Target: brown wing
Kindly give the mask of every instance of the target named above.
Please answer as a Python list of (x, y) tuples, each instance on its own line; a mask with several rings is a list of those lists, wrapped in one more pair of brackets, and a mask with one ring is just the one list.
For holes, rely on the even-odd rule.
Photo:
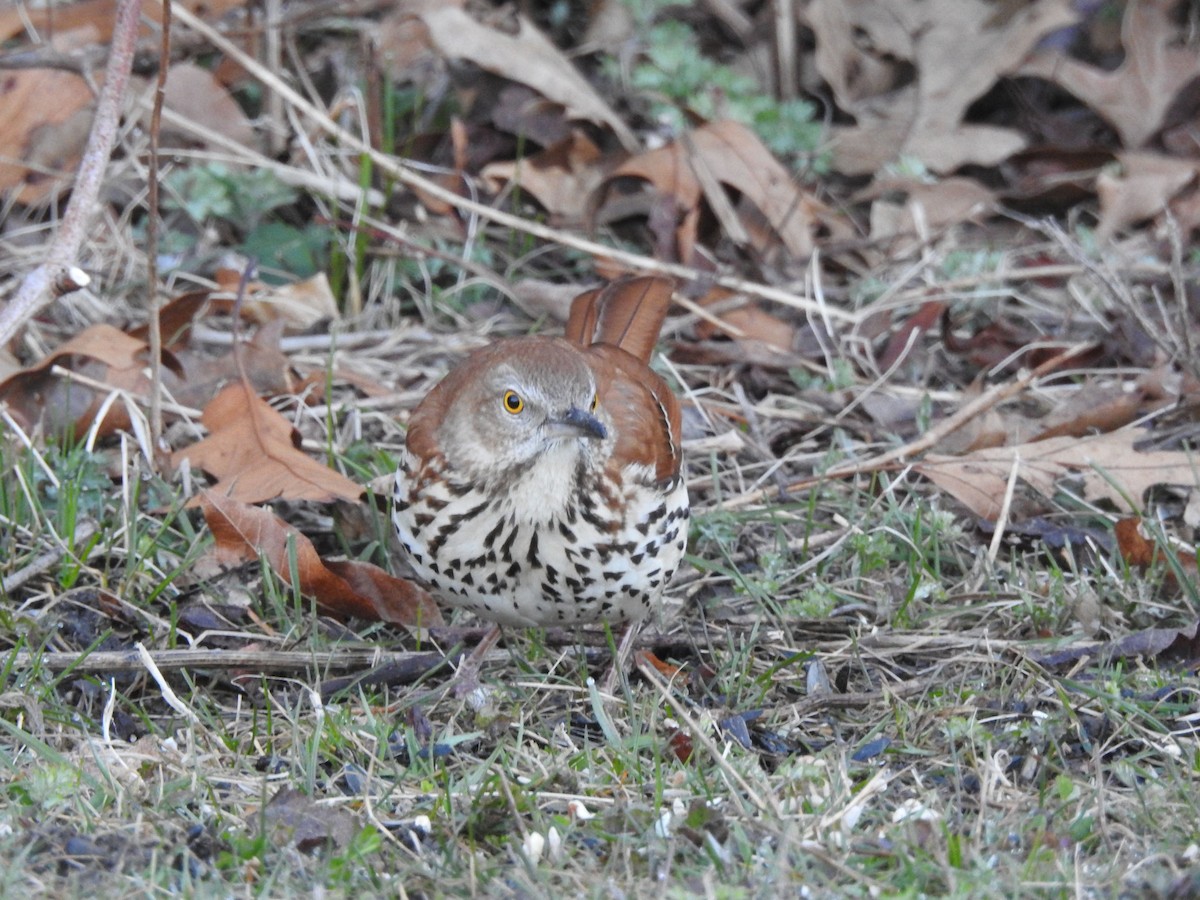
[(567, 339), (584, 346), (597, 343), (609, 344), (619, 347), (644, 363), (649, 362), (668, 310), (674, 287), (673, 280), (655, 276), (645, 276), (618, 280), (600, 289), (585, 292), (573, 301), (565, 332)]
[(654, 467), (656, 480), (663, 481), (679, 475), (681, 463), (680, 439), (681, 433), (681, 412), (679, 402), (665, 380), (642, 362), (620, 348), (607, 344), (594, 344), (585, 350), (596, 376), (600, 404), (613, 422), (613, 429), (618, 438), (613, 456)]

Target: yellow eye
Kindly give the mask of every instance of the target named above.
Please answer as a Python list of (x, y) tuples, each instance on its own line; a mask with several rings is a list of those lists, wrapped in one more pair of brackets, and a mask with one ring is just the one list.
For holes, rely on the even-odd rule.
[(524, 407), (524, 400), (519, 394), (512, 390), (507, 390), (503, 397), (503, 405), (505, 410), (512, 414), (520, 413)]
[(594, 393), (593, 396), (590, 407), (590, 412), (595, 413), (598, 407), (598, 393)]

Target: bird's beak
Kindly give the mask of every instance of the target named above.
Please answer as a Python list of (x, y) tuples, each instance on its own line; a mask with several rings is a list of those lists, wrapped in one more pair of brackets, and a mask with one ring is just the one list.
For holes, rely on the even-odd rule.
[(560, 417), (548, 419), (543, 427), (544, 434), (551, 440), (583, 437), (603, 440), (607, 435), (607, 429), (594, 415), (572, 405)]

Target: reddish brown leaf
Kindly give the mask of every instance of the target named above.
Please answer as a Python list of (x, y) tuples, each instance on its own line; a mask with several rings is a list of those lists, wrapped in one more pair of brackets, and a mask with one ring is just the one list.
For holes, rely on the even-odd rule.
[[(792, 353), (795, 337), (795, 327), (790, 323), (770, 313), (758, 302), (744, 298), (742, 302), (734, 308), (723, 310), (714, 310), (714, 316), (741, 334), (733, 338), (740, 343), (746, 341), (763, 343), (786, 353)], [(710, 307), (719, 306), (722, 302), (738, 296), (734, 291), (722, 288), (712, 288), (704, 297), (697, 301), (701, 306)], [(696, 324), (696, 336), (703, 341), (729, 334), (713, 323), (702, 320)]]
[[(164, 348), (178, 349), (187, 345), (190, 340), (192, 326), (195, 320), (210, 302), (211, 291), (203, 290), (185, 293), (174, 298), (165, 304), (158, 315)], [(129, 334), (141, 341), (149, 342), (149, 326), (145, 325), (130, 330)]]
[[(1167, 551), (1145, 533), (1141, 517), (1128, 517), (1120, 520), (1114, 526), (1119, 551), (1123, 560), (1131, 567), (1143, 571), (1158, 563), (1166, 564), (1168, 560)], [(1184, 573), (1193, 581), (1197, 580), (1198, 569), (1195, 551), (1176, 550), (1175, 556)], [(1176, 573), (1172, 567), (1167, 566), (1164, 573), (1164, 583), (1167, 588), (1173, 591), (1179, 587)]]
[(328, 501), (337, 498), (356, 501), (363, 490), (356, 483), (312, 459), (299, 449), (300, 438), (289, 422), (239, 380), (225, 388), (206, 406), (201, 422), (211, 431), (209, 437), (175, 452), (171, 459), (176, 467), (185, 459), (217, 479), (217, 486), (226, 496), (249, 504), (278, 499)]
[(671, 751), (680, 762), (687, 763), (691, 759), (694, 749), (692, 740), (688, 734), (682, 731), (677, 730), (668, 737), (668, 745)]
[(431, 627), (443, 624), (440, 612), (430, 596), (411, 582), (392, 577), (378, 568), (362, 562), (324, 563), (309, 540), (294, 528), (266, 510), (235, 501), (214, 491), (201, 491), (199, 503), (216, 542), (214, 552), (219, 562), (236, 565), (262, 557), (286, 583), (292, 584), (289, 544), (293, 545), (300, 590), (315, 599), (324, 611), (335, 616), (379, 620), (415, 627)]
[(888, 371), (901, 357), (909, 352), (921, 334), (931, 329), (943, 315), (947, 308), (947, 303), (940, 301), (926, 301), (918, 309), (891, 337), (877, 362), (880, 370)]
[(1086, 382), (1075, 395), (1063, 406), (1055, 410), (1042, 421), (1042, 429), (1029, 440), (1036, 441), (1062, 436), (1082, 437), (1089, 434), (1114, 431), (1136, 420), (1142, 413), (1144, 395), (1139, 391), (1124, 391), (1120, 385), (1104, 388)]

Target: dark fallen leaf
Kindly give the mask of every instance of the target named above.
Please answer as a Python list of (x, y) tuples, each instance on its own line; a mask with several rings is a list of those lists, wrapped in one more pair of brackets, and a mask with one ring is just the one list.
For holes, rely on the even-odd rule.
[[(1068, 521), (1059, 523), (1043, 517), (1035, 517), (1028, 520), (1009, 522), (1006, 527), (1004, 536), (1024, 549), (1031, 549), (1038, 544), (1053, 550), (1059, 550), (1069, 547), (1076, 552), (1094, 547), (1110, 552), (1113, 546), (1112, 538), (1106, 529), (1087, 527)], [(995, 522), (981, 518), (976, 520), (976, 526), (983, 535), (990, 537), (995, 531)]]
[(718, 721), (718, 725), (726, 737), (735, 741), (745, 749), (751, 749), (752, 743), (746, 717), (740, 714), (736, 714), (724, 718)]
[(905, 355), (909, 352), (922, 334), (930, 330), (946, 312), (948, 305), (942, 301), (926, 301), (892, 334), (876, 362), (881, 371), (889, 370)]
[(865, 762), (871, 760), (880, 755), (890, 747), (892, 740), (888, 737), (881, 737), (867, 743), (858, 749), (851, 757), (851, 761), (856, 762)]
[(1147, 660), (1176, 661), (1192, 666), (1200, 659), (1200, 620), (1196, 620), (1180, 628), (1156, 628), (1146, 629), (1109, 642), (1098, 642), (1071, 646), (1046, 654), (1033, 656), (1034, 661), (1048, 668), (1060, 668), (1073, 665), (1086, 657), (1094, 658), (1100, 665), (1107, 665), (1119, 660), (1135, 657), (1141, 657)]
[(673, 733), (668, 739), (668, 746), (670, 750), (680, 762), (687, 763), (691, 758), (694, 750), (693, 743), (690, 736), (685, 732), (680, 730)]
[(346, 848), (361, 827), (354, 815), (342, 806), (322, 805), (295, 788), (284, 787), (269, 801), (263, 812), (264, 832), (275, 846), (293, 845), (302, 852), (314, 852), (325, 847)]

